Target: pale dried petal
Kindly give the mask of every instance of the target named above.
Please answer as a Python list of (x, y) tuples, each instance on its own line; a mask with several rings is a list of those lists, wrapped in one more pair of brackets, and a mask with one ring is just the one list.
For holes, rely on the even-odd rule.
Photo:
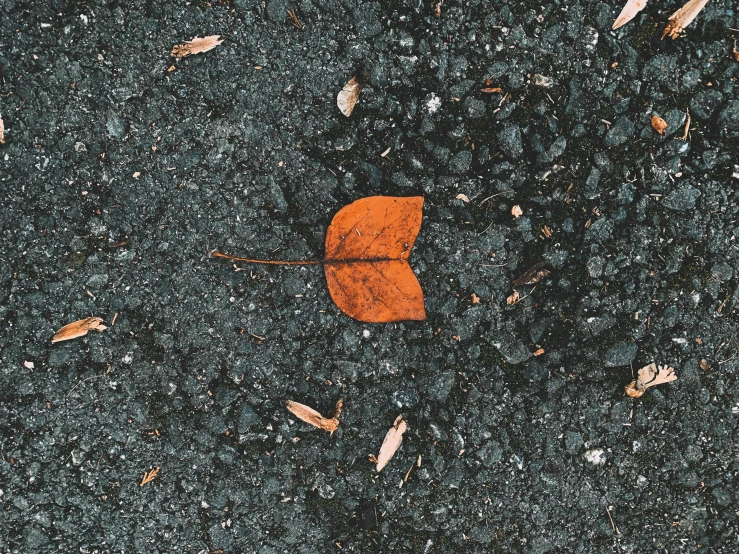
[(376, 471), (379, 472), (383, 469), (394, 455), (402, 443), (402, 436), (408, 427), (400, 414), (394, 422), (392, 427), (387, 433), (384, 439), (377, 457), (377, 462)]
[(191, 55), (202, 53), (211, 50), (223, 42), (223, 39), (220, 39), (220, 35), (213, 35), (201, 38), (196, 37), (191, 40), (175, 46), (171, 52), (171, 56), (177, 58), (182, 58)]
[(1, 115), (0, 118), (0, 144), (4, 144), (5, 143), (4, 132), (4, 125)]
[(514, 205), (511, 210), (512, 215), (516, 218), (522, 216), (524, 212), (523, 211), (519, 205)]
[(647, 0), (628, 0), (626, 4), (614, 22), (612, 29), (614, 30), (621, 27), (633, 19), (647, 4)]
[(469, 198), (464, 194), (461, 193), (456, 196), (456, 199), (463, 201), (465, 203), (469, 203)]
[(74, 339), (86, 335), (91, 330), (95, 330), (99, 332), (103, 331), (108, 328), (102, 324), (103, 318), (91, 317), (90, 318), (82, 319), (66, 325), (59, 329), (50, 342), (54, 343), (62, 341)]
[(651, 119), (651, 124), (655, 131), (656, 131), (663, 136), (668, 125), (665, 120), (655, 114)]
[(283, 403), (288, 410), (299, 419), (314, 426), (332, 433), (337, 430), (339, 423), (338, 418), (341, 412), (343, 405), (343, 399), (338, 400), (333, 418), (324, 418), (320, 413), (306, 405), (286, 399)]
[(641, 396), (647, 388), (677, 380), (677, 376), (672, 367), (666, 365), (658, 366), (654, 362), (638, 370), (637, 380), (630, 383), (624, 388), (627, 395), (633, 398), (637, 398)]
[(356, 77), (354, 77), (342, 88), (337, 97), (337, 105), (340, 110), (346, 117), (350, 116), (357, 102), (361, 87)]
[(661, 38), (668, 36), (674, 40), (678, 37), (681, 32), (693, 21), (698, 14), (707, 4), (708, 0), (690, 0), (682, 7), (670, 16), (668, 23), (664, 30)]

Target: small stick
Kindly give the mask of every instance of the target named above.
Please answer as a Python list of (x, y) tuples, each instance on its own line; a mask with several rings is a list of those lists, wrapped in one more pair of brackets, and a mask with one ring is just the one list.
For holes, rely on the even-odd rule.
[(687, 117), (684, 129), (684, 133), (682, 137), (683, 142), (688, 140), (689, 131), (689, 127), (691, 122), (691, 117), (687, 108), (686, 107), (686, 111)]
[(313, 260), (303, 261), (294, 261), (272, 260), (264, 260), (245, 258), (228, 255), (214, 250), (210, 255), (214, 257), (219, 257), (236, 261), (251, 263), (255, 263), (273, 265), (318, 265), (322, 262)]
[(618, 528), (616, 527), (613, 519), (611, 515), (608, 507), (606, 507), (606, 511), (609, 518), (612, 526), (616, 534), (620, 534), (620, 532)]
[(482, 204), (496, 197), (506, 193), (515, 192), (511, 189), (509, 190), (503, 191), (490, 196), (480, 201), (480, 204)]

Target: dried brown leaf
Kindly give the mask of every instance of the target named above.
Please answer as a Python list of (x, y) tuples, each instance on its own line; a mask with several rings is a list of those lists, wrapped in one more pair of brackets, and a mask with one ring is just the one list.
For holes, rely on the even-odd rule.
[(50, 342), (54, 343), (62, 341), (74, 339), (86, 335), (91, 330), (95, 330), (99, 332), (103, 331), (108, 328), (102, 324), (103, 318), (91, 317), (90, 318), (82, 319), (66, 325), (59, 329)]
[(406, 422), (403, 420), (402, 415), (399, 415), (394, 422), (392, 427), (387, 433), (384, 439), (377, 457), (377, 462), (376, 471), (379, 472), (383, 469), (394, 455), (402, 443), (402, 436), (405, 432), (407, 428)]
[(174, 46), (171, 52), (171, 56), (177, 58), (182, 58), (188, 56), (206, 52), (213, 49), (223, 42), (219, 35), (212, 35), (201, 38), (196, 37), (189, 41)]
[(4, 131), (4, 123), (1, 116), (0, 117), (0, 144), (5, 144)]
[(708, 0), (690, 0), (672, 15), (671, 15), (661, 37), (663, 40), (667, 35), (674, 40), (678, 37), (681, 32), (693, 21), (698, 14), (707, 4)]
[(625, 393), (632, 398), (638, 398), (643, 395), (647, 388), (677, 380), (677, 376), (674, 372), (674, 368), (670, 367), (666, 365), (658, 366), (654, 362), (638, 370), (638, 378), (625, 386)]
[(658, 132), (659, 134), (664, 135), (667, 127), (668, 126), (665, 120), (655, 114), (651, 119), (651, 124), (654, 130)]
[(647, 4), (647, 0), (628, 0), (626, 4), (614, 22), (612, 28), (614, 30), (621, 27), (633, 19)]
[(337, 105), (340, 110), (346, 117), (350, 116), (357, 102), (361, 87), (356, 75), (342, 88), (337, 97)]
[(481, 89), (482, 94), (483, 93), (497, 93), (501, 92), (501, 88), (499, 87), (486, 87)]
[(139, 486), (142, 487), (148, 483), (152, 481), (158, 476), (161, 467), (157, 467), (148, 472), (145, 472), (141, 482)]
[(736, 48), (736, 46), (735, 46), (732, 52), (735, 60), (739, 62), (739, 52)]
[(545, 261), (541, 261), (530, 268), (519, 277), (512, 281), (512, 285), (530, 285), (538, 283), (542, 278), (550, 274), (549, 270), (542, 268), (549, 262)]
[(508, 297), (507, 297), (506, 301), (508, 305), (513, 305), (519, 302), (520, 296), (518, 292), (519, 291), (514, 290), (512, 294)]
[(294, 415), (299, 419), (314, 426), (332, 433), (337, 430), (339, 423), (338, 419), (343, 407), (343, 399), (339, 399), (336, 405), (335, 411), (332, 418), (325, 418), (318, 412), (310, 407), (294, 401), (286, 400), (283, 402), (285, 407)]

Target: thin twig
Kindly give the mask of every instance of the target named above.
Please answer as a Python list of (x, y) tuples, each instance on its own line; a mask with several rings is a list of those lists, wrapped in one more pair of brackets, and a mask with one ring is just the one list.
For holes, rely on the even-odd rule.
[(241, 262), (274, 265), (318, 265), (322, 263), (321, 261), (310, 260), (304, 261), (294, 261), (272, 260), (264, 260), (245, 258), (228, 255), (217, 251), (211, 253), (211, 257), (219, 257)]
[(509, 190), (503, 191), (490, 196), (480, 201), (481, 205), (487, 201), (491, 200), (491, 199), (506, 193), (515, 192), (511, 189)]
[(620, 534), (620, 532), (618, 528), (616, 527), (613, 519), (611, 515), (608, 507), (606, 507), (606, 511), (609, 518), (612, 526), (616, 534)]

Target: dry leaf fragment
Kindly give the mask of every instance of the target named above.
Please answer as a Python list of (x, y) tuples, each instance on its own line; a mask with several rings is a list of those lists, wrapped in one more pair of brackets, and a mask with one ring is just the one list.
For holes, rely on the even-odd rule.
[(621, 27), (633, 19), (647, 4), (647, 0), (628, 0), (626, 4), (613, 24), (612, 29), (615, 30)]
[(545, 353), (545, 349), (543, 348), (538, 348), (534, 353), (533, 355), (536, 357), (543, 355)]
[(511, 214), (516, 218), (522, 216), (524, 212), (523, 211), (519, 205), (514, 205), (511, 210)]
[(337, 430), (339, 423), (338, 419), (343, 407), (343, 399), (338, 399), (333, 417), (329, 418), (325, 418), (317, 411), (305, 405), (293, 401), (287, 400), (283, 401), (284, 406), (299, 419), (314, 426), (332, 433)]
[(499, 87), (486, 87), (481, 89), (482, 94), (483, 93), (497, 93), (501, 92), (501, 88)]
[(96, 317), (89, 317), (91, 318), (82, 319), (66, 325), (59, 329), (50, 342), (54, 343), (62, 341), (74, 339), (86, 335), (91, 330), (95, 330), (102, 333), (107, 327), (102, 325), (103, 319)]
[(361, 87), (356, 75), (342, 88), (337, 97), (337, 105), (340, 110), (346, 117), (350, 116), (357, 102)]
[(658, 132), (660, 135), (664, 135), (667, 127), (668, 126), (665, 120), (655, 114), (651, 119), (651, 124), (654, 130)]
[(154, 480), (158, 475), (161, 467), (157, 467), (148, 472), (145, 472), (139, 487), (143, 487), (146, 484)]
[(394, 455), (402, 443), (402, 436), (405, 432), (407, 428), (406, 422), (403, 420), (402, 415), (399, 415), (394, 422), (392, 427), (387, 433), (384, 439), (377, 457), (377, 462), (376, 471), (379, 472), (383, 469)]
[(479, 297), (474, 293), (472, 293), (471, 296), (471, 300), (472, 304), (479, 304), (480, 302), (480, 297)]
[(520, 297), (518, 291), (514, 290), (512, 294), (508, 297), (507, 297), (506, 301), (508, 305), (513, 305), (517, 303), (519, 301)]
[(547, 263), (547, 261), (540, 261), (529, 269), (516, 279), (512, 281), (512, 285), (530, 285), (538, 283), (542, 278), (550, 274), (549, 270), (543, 268)]
[(463, 201), (465, 203), (469, 203), (469, 198), (464, 194), (461, 193), (456, 196), (456, 199)]
[(212, 35), (201, 38), (196, 37), (189, 41), (174, 46), (171, 52), (171, 56), (177, 58), (182, 58), (188, 56), (206, 52), (213, 49), (223, 42), (223, 39), (220, 39), (220, 35)]
[(734, 42), (733, 55), (735, 59), (735, 60), (739, 62), (739, 51), (737, 51), (736, 46), (736, 41)]
[(4, 123), (1, 116), (0, 117), (0, 144), (4, 144), (5, 143), (4, 132)]
[(625, 386), (625, 391), (628, 396), (634, 398), (638, 398), (643, 395), (646, 389), (653, 386), (670, 382), (677, 380), (677, 376), (674, 372), (674, 368), (665, 365), (657, 366), (654, 362), (638, 370), (638, 378)]
[(681, 32), (693, 21), (698, 14), (707, 4), (708, 0), (690, 0), (672, 15), (671, 15), (661, 37), (663, 40), (667, 35), (674, 40), (678, 37)]

